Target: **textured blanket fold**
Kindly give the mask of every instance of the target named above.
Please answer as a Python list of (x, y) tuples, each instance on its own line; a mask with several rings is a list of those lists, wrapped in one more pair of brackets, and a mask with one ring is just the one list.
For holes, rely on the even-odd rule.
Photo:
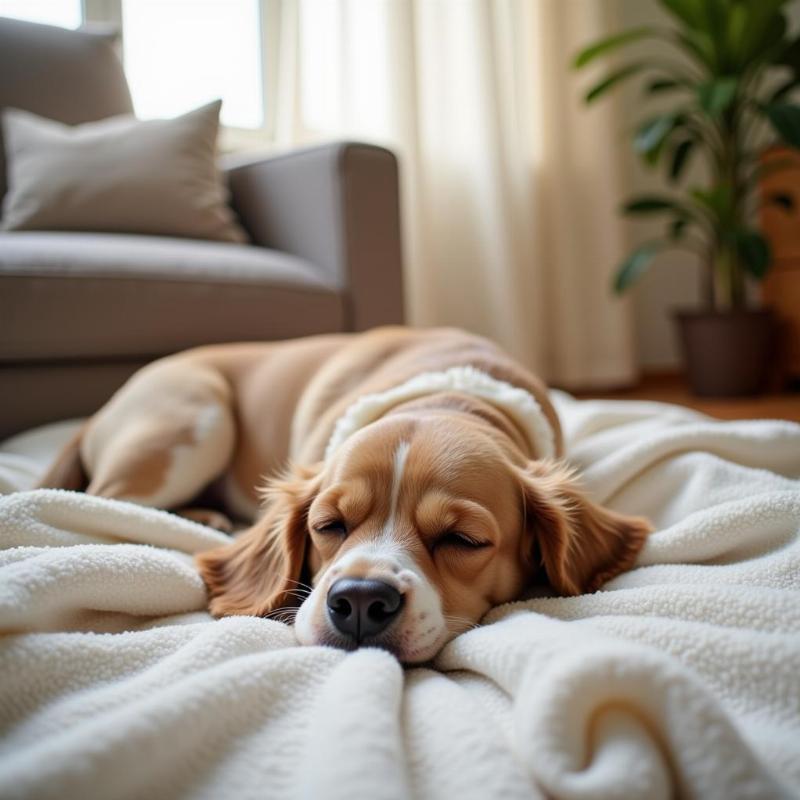
[[(430, 666), (404, 670), (389, 653), (297, 647), (291, 628), (276, 620), (242, 617), (213, 621), (205, 611), (205, 590), (192, 564), (192, 554), (226, 539), (212, 530), (163, 512), (60, 491), (20, 492), (0, 499), (0, 798), (124, 798), (143, 797), (392, 798), (800, 798), (800, 426), (774, 421), (720, 423), (683, 409), (651, 403), (581, 402), (556, 394), (571, 461), (579, 467), (592, 498), (621, 511), (649, 516), (657, 526), (633, 569), (594, 594), (571, 598), (540, 597), (494, 609), (482, 625), (451, 642)], [(13, 441), (0, 450), (0, 490), (29, 487), (56, 444), (70, 434), (68, 424)]]

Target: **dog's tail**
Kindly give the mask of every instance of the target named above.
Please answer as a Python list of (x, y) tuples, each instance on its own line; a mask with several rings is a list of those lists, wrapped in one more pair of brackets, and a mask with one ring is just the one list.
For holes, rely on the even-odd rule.
[(68, 441), (63, 447), (55, 460), (44, 475), (38, 482), (35, 488), (47, 488), (83, 491), (88, 484), (88, 477), (82, 462), (80, 450), (83, 437), (87, 427), (85, 423)]

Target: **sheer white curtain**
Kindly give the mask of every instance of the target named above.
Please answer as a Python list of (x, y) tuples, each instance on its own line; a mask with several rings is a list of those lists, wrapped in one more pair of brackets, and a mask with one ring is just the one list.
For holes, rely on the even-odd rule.
[(614, 12), (608, 0), (285, 0), (281, 5), (280, 93), (277, 102), (277, 139), (286, 144), (333, 136), (367, 139), (390, 146), (401, 158), (408, 320), (415, 325), (457, 325), (491, 337), (549, 380), (569, 386), (620, 384), (633, 378), (634, 364), (628, 308), (609, 294), (610, 272), (625, 250), (624, 230), (616, 212), (621, 193), (619, 164), (623, 133), (612, 104), (589, 110), (581, 107), (578, 83), (567, 65), (577, 47), (608, 31)]

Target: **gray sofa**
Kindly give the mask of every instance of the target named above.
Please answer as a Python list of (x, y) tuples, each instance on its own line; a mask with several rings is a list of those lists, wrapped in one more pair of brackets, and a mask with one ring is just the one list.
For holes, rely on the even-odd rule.
[[(189, 347), (212, 342), (279, 339), (332, 331), (353, 331), (403, 320), (397, 162), (392, 153), (376, 146), (348, 142), (318, 146), (226, 168), (233, 206), (253, 241), (246, 245), (140, 235), (50, 231), (0, 232), (0, 437), (51, 420), (91, 413), (136, 369), (151, 359)], [(110, 35), (0, 19), (0, 107), (19, 107), (72, 125), (133, 110), (127, 84)], [(5, 191), (2, 149), (0, 145), (0, 199)]]

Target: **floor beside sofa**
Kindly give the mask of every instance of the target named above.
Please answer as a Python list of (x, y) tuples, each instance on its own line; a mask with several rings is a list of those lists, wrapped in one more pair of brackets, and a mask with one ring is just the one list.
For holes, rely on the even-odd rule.
[(604, 391), (571, 391), (573, 395), (581, 399), (600, 398), (604, 399), (651, 400), (676, 404), (686, 406), (720, 419), (740, 419), (763, 418), (783, 419), (800, 422), (800, 391), (767, 394), (756, 397), (734, 398), (707, 398), (697, 397), (691, 394), (683, 376), (675, 374), (655, 373), (644, 375), (640, 383), (634, 388)]

